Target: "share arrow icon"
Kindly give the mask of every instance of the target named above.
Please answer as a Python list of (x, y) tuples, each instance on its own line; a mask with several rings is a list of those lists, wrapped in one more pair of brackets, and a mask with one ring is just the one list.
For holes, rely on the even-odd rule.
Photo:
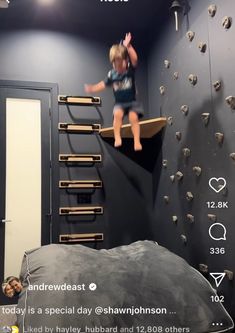
[(210, 273), (210, 275), (214, 278), (217, 289), (218, 288), (222, 282), (226, 274), (227, 273)]

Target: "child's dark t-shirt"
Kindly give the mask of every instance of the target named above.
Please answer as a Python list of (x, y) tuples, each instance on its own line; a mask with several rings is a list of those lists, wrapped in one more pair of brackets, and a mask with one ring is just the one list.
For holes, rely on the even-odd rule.
[(106, 86), (112, 86), (113, 88), (114, 95), (115, 99), (115, 103), (126, 103), (131, 102), (136, 100), (136, 96), (135, 77), (135, 69), (131, 66), (129, 66), (126, 72), (120, 74), (114, 69), (110, 70), (104, 82)]

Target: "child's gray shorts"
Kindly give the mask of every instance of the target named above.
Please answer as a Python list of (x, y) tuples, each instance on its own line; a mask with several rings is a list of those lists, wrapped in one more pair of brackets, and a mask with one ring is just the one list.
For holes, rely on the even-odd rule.
[(134, 101), (132, 102), (122, 103), (118, 103), (114, 105), (113, 114), (114, 114), (117, 109), (121, 109), (123, 110), (125, 115), (126, 115), (131, 111), (133, 111), (137, 113), (139, 118), (143, 117), (144, 112), (141, 103), (137, 102), (138, 101)]

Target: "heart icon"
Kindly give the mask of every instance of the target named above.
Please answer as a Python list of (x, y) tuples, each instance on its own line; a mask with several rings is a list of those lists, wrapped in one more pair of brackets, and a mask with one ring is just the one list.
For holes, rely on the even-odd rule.
[[(223, 177), (217, 178), (214, 177), (209, 180), (209, 186), (217, 193), (218, 193), (223, 190), (226, 186), (226, 181)], [(212, 186), (212, 181), (215, 184), (213, 185)]]

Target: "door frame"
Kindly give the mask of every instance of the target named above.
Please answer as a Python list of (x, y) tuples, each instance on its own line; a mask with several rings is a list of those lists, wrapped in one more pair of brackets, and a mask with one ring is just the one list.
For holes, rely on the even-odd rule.
[[(58, 160), (59, 150), (58, 122), (59, 117), (58, 98), (58, 84), (56, 83), (33, 82), (29, 81), (22, 81), (0, 80), (0, 88), (6, 88), (18, 90), (29, 90), (41, 92), (45, 91), (49, 93), (49, 109), (51, 121), (50, 128), (50, 134), (51, 148), (50, 155), (51, 161), (50, 170), (51, 174), (50, 199), (50, 204), (51, 210), (48, 214), (48, 223), (50, 223), (50, 235), (42, 235), (41, 239), (42, 245), (51, 244), (49, 243), (58, 242), (59, 226), (57, 222), (59, 217), (58, 215), (59, 199), (58, 185), (59, 181), (59, 164)], [(1, 260), (0, 267), (0, 276), (3, 276), (4, 272), (4, 260)], [(0, 133), (0, 140), (5, 142), (6, 138), (6, 132), (2, 132), (4, 133)], [(1, 242), (0, 247), (0, 253), (4, 253), (4, 242)], [(4, 181), (5, 177), (6, 177), (5, 172), (1, 172), (1, 181)], [(5, 206), (5, 199), (4, 204)]]

